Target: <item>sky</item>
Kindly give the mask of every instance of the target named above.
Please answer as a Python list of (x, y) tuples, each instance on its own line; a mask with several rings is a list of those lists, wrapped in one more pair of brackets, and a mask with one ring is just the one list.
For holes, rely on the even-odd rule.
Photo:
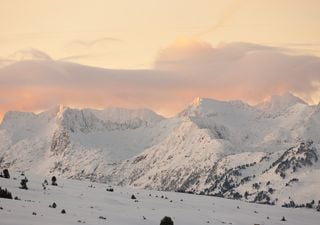
[[(311, 103), (318, 103), (320, 40), (320, 1), (316, 0), (155, 0), (55, 0), (0, 0), (0, 119), (6, 110), (24, 110), (39, 111), (53, 104), (62, 103), (81, 107), (85, 106), (103, 108), (108, 106), (149, 107), (169, 116), (181, 110), (183, 106), (197, 96), (209, 97), (221, 99), (241, 99), (253, 104), (271, 95), (286, 91), (291, 91)], [(27, 66), (27, 72), (16, 65), (13, 73), (12, 64), (28, 60), (50, 61), (59, 64), (67, 62), (116, 70), (116, 73), (105, 72), (102, 78), (92, 78), (89, 73), (84, 80), (92, 86), (85, 88), (91, 98), (85, 101), (81, 98), (84, 87), (77, 82), (77, 75), (65, 71), (73, 82), (60, 88), (62, 83), (67, 83), (55, 73), (33, 66)], [(129, 90), (126, 95), (115, 90), (107, 92), (96, 87), (100, 85), (103, 79), (105, 87), (109, 87), (110, 79), (115, 86), (125, 87)], [(119, 72), (123, 78), (120, 83), (116, 83)], [(149, 73), (147, 81), (143, 78)]]

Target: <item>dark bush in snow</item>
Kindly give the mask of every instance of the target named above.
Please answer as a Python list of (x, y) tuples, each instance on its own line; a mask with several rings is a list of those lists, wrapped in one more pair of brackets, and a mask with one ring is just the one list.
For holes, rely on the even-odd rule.
[(174, 224), (171, 218), (166, 216), (161, 220), (160, 225), (174, 225)]
[(313, 206), (315, 202), (313, 199), (310, 203), (306, 203), (306, 208), (313, 208)]
[(106, 189), (106, 191), (111, 192), (115, 191), (114, 190), (114, 189), (110, 187)]
[(258, 190), (260, 187), (259, 183), (256, 183), (252, 184), (252, 186), (253, 188)]
[(55, 202), (53, 202), (52, 205), (49, 205), (50, 208), (56, 208), (57, 206)]
[(320, 202), (316, 208), (317, 211), (320, 212)]
[(271, 195), (272, 194), (274, 193), (274, 189), (273, 188), (269, 188), (268, 191)]
[(53, 186), (57, 186), (59, 184), (56, 183), (57, 181), (56, 177), (54, 175), (51, 179), (51, 180)]
[(4, 169), (3, 172), (3, 177), (7, 179), (11, 178), (10, 177), (10, 175), (8, 169)]
[(0, 198), (12, 199), (12, 195), (11, 192), (10, 192), (6, 189), (2, 189), (0, 186)]
[(271, 200), (269, 196), (268, 197), (268, 193), (264, 191), (260, 191), (260, 193), (259, 191), (255, 197), (253, 202), (255, 202), (263, 204), (270, 204), (270, 200)]
[(102, 216), (97, 217), (100, 219), (106, 220), (106, 217)]
[(20, 181), (20, 185), (21, 185), (20, 189), (23, 189), (28, 190), (27, 184), (28, 180), (26, 177)]

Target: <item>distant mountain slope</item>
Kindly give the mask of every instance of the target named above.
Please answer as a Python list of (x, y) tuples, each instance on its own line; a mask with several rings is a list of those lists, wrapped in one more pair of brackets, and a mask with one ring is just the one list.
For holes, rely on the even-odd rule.
[(268, 101), (254, 107), (239, 101), (228, 102), (202, 98), (197, 98), (174, 118), (164, 118), (147, 109), (132, 110), (116, 108), (102, 110), (86, 109), (82, 110), (59, 106), (39, 114), (16, 112), (8, 112), (0, 126), (0, 166), (20, 170), (33, 170), (40, 174), (57, 174), (65, 177), (81, 179), (86, 178), (99, 181), (144, 188), (188, 192), (219, 196), (269, 204), (303, 204), (319, 199), (320, 176), (319, 149), (320, 141), (320, 106), (311, 106), (289, 93), (280, 96), (274, 96)]

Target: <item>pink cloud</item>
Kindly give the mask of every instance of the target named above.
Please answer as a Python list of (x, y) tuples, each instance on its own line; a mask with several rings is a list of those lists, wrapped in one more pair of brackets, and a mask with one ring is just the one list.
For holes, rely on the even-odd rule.
[[(50, 59), (19, 61), (8, 66), (0, 68), (0, 115), (9, 110), (16, 110), (39, 111), (60, 104), (64, 104), (79, 107), (94, 107), (103, 108), (109, 106), (120, 106), (133, 108), (142, 107), (147, 107), (168, 115), (175, 114), (196, 97), (200, 96), (221, 99), (241, 99), (252, 103), (256, 103), (273, 94), (290, 91), (310, 101), (316, 97), (319, 89), (320, 73), (320, 58), (309, 55), (295, 55), (285, 49), (246, 43), (232, 43), (214, 47), (207, 43), (195, 40), (181, 40), (162, 50), (155, 60), (154, 68), (150, 70), (111, 70), (86, 66)], [(37, 55), (47, 55), (36, 51)]]

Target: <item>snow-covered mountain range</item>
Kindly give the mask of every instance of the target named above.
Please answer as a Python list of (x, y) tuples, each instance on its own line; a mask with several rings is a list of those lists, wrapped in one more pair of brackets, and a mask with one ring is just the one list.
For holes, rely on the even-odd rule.
[[(240, 101), (223, 101), (201, 98), (197, 98), (182, 111), (172, 118), (165, 118), (147, 109), (138, 109), (134, 110), (117, 108), (111, 108), (103, 110), (87, 109), (75, 109), (59, 106), (38, 114), (27, 112), (7, 112), (0, 126), (0, 167), (21, 171), (30, 171), (43, 175), (53, 174), (69, 178), (86, 179), (134, 187), (171, 191), (177, 191), (220, 196), (262, 203), (283, 205), (294, 207), (298, 205), (315, 207), (320, 198), (320, 164), (319, 160), (320, 154), (320, 106), (308, 104), (289, 93), (279, 96), (274, 96), (268, 100), (253, 107)], [(316, 203), (312, 204), (313, 199)]]

